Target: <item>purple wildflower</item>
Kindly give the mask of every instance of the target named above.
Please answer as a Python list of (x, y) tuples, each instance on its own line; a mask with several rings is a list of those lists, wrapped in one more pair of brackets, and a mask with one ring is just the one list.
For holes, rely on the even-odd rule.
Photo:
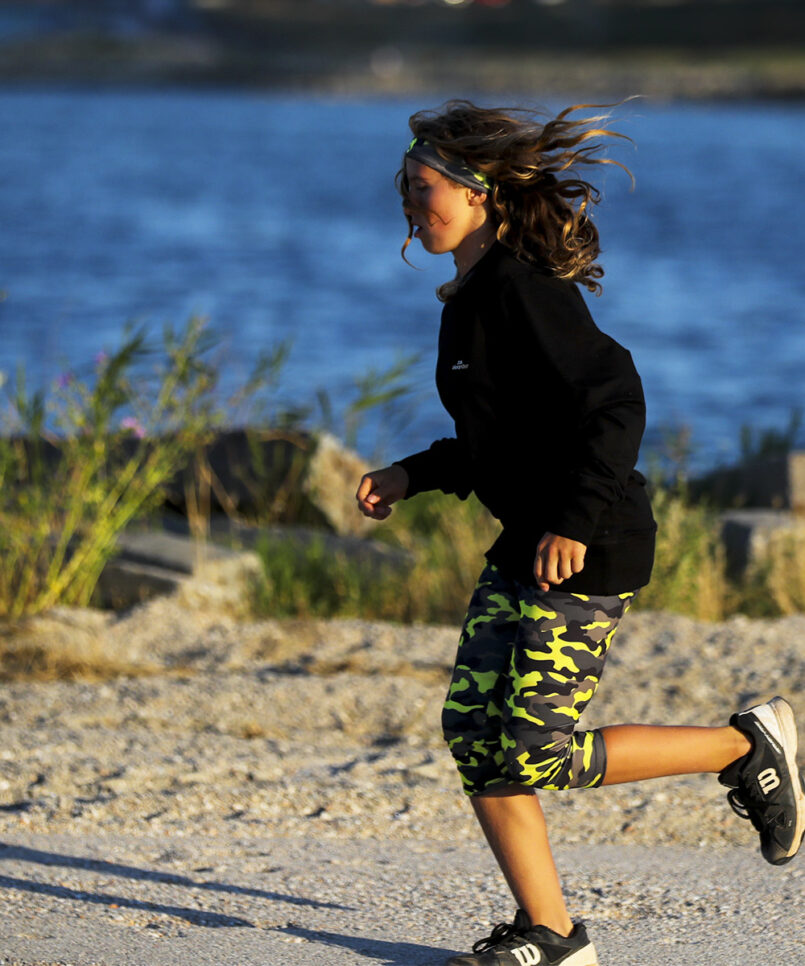
[(94, 359), (95, 365), (99, 368), (103, 366), (107, 363), (109, 357), (107, 353), (102, 350), (96, 354)]
[(121, 422), (121, 428), (130, 431), (136, 438), (141, 439), (145, 437), (145, 430), (139, 420), (134, 417), (126, 417)]

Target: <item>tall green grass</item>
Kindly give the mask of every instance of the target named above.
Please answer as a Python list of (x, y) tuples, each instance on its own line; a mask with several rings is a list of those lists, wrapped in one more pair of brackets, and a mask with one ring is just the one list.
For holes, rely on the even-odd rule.
[(50, 392), (27, 390), (24, 371), (19, 370), (14, 384), (6, 383), (0, 409), (0, 617), (13, 618), (40, 612), (57, 604), (88, 605), (102, 571), (125, 527), (155, 506), (163, 486), (212, 435), (224, 417), (216, 400), (217, 372), (210, 355), (215, 343), (201, 319), (192, 319), (180, 333), (166, 327), (160, 348), (149, 347), (142, 331), (128, 331), (117, 351), (99, 353), (87, 373), (65, 372)]
[[(165, 327), (161, 344), (148, 344), (143, 330), (126, 329), (119, 349), (101, 352), (83, 370), (66, 372), (48, 389), (29, 390), (22, 368), (11, 381), (0, 372), (0, 618), (14, 619), (59, 605), (89, 605), (101, 574), (126, 526), (159, 506), (166, 484), (175, 482), (180, 469), (190, 532), (201, 542), (207, 537), (213, 495), (225, 508), (231, 504), (207, 461), (208, 446), (224, 426), (267, 427), (280, 438), (297, 438), (307, 427), (337, 429), (353, 440), (362, 422), (374, 411), (389, 427), (405, 415), (411, 390), (407, 376), (414, 358), (398, 358), (387, 371), (368, 371), (356, 380), (337, 408), (322, 391), (312, 400), (288, 406), (280, 392), (280, 376), (291, 346), (287, 341), (257, 356), (251, 373), (231, 397), (222, 397), (218, 378), (223, 364), (217, 352), (218, 340), (202, 318), (192, 318), (182, 330)], [(270, 466), (260, 464), (258, 445), (254, 448), (257, 489), (265, 492), (260, 523), (286, 513), (293, 479), (277, 480)], [(340, 578), (338, 597), (347, 596), (355, 578), (346, 572)], [(312, 547), (302, 583), (319, 568)], [(286, 578), (282, 597), (294, 596)]]
[[(254, 591), (253, 612), (278, 616), (355, 617), (401, 621), (460, 622), (487, 549), (498, 533), (498, 525), (474, 497), (465, 502), (434, 492), (396, 505), (390, 522), (377, 525), (377, 537), (408, 554), (386, 568), (368, 565), (344, 552), (326, 552), (322, 543), (305, 550), (280, 541), (260, 548), (266, 579)], [(676, 612), (704, 620), (718, 621), (738, 612), (757, 617), (774, 617), (805, 611), (805, 542), (786, 537), (771, 543), (768, 554), (742, 581), (732, 581), (727, 576), (717, 511), (690, 502), (684, 486), (654, 484), (652, 499), (658, 526), (655, 566), (651, 582), (638, 596), (636, 608)]]
[[(61, 604), (86, 605), (123, 529), (158, 504), (164, 486), (182, 466), (191, 465), (187, 496), (192, 531), (201, 539), (206, 535), (212, 482), (204, 467), (204, 450), (216, 432), (250, 407), (251, 420), (287, 432), (315, 424), (314, 407), (279, 405), (278, 383), (288, 351), (287, 343), (258, 359), (253, 373), (233, 398), (220, 400), (214, 336), (195, 318), (180, 333), (166, 328), (161, 346), (148, 346), (142, 332), (128, 332), (119, 349), (99, 355), (86, 374), (67, 373), (49, 393), (28, 391), (21, 371), (14, 383), (0, 381), (0, 617), (15, 618)], [(433, 492), (396, 505), (390, 520), (375, 527), (374, 536), (388, 547), (386, 556), (346, 552), (323, 538), (303, 547), (276, 540), (261, 546), (265, 577), (253, 588), (253, 613), (283, 616), (358, 616), (398, 621), (455, 622), (460, 620), (487, 550), (499, 527), (473, 496), (467, 502)], [(768, 553), (741, 582), (728, 580), (716, 512), (692, 501), (685, 483), (684, 459), (690, 445), (686, 435), (677, 434), (674, 471), (652, 485), (654, 510), (659, 526), (654, 579), (640, 594), (639, 607), (674, 611), (713, 621), (740, 611), (754, 616), (776, 616), (805, 610), (805, 545), (791, 538), (772, 541)], [(337, 417), (326, 395), (318, 394), (320, 421), (353, 437), (361, 421), (374, 413), (389, 425), (409, 406), (408, 360), (399, 360), (385, 373), (372, 372), (356, 382)], [(794, 420), (785, 433), (744, 438), (744, 454), (789, 446), (800, 424)], [(268, 523), (276, 500), (265, 500)], [(278, 482), (266, 479), (266, 492)]]
[(658, 525), (654, 566), (650, 583), (639, 593), (638, 606), (644, 609), (667, 610), (706, 620), (721, 620), (728, 613), (729, 587), (726, 576), (725, 557), (720, 538), (720, 525), (716, 514), (704, 506), (691, 504), (684, 487), (655, 485), (652, 494), (652, 507)]
[(286, 540), (263, 541), (258, 547), (264, 567), (264, 580), (254, 587), (253, 608), (256, 615), (307, 617), (355, 617), (402, 622), (452, 623), (459, 621), (482, 564), (484, 550), (493, 542), (497, 528), (495, 522), (473, 496), (466, 503), (440, 493), (423, 494), (395, 506), (389, 522), (378, 525), (377, 534), (389, 551), (385, 560), (375, 555), (328, 550), (323, 539), (303, 548)]

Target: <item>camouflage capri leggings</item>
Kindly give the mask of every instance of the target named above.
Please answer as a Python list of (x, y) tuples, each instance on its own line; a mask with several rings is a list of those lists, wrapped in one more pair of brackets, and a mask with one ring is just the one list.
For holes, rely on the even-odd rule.
[(527, 587), (504, 577), (494, 565), (488, 564), (482, 573), (469, 604), (442, 718), (445, 739), (456, 761), (467, 795), (476, 795), (496, 785), (516, 783), (553, 790), (596, 786), (602, 782), (606, 766), (606, 749), (599, 731), (574, 731), (574, 726), (597, 689), (612, 636), (635, 594), (592, 596)]

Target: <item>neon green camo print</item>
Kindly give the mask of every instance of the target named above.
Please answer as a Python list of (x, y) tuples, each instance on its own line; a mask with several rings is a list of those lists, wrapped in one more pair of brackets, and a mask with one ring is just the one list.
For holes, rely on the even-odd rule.
[(496, 785), (513, 783), (553, 790), (596, 786), (603, 780), (607, 760), (601, 732), (575, 730), (579, 718), (596, 691), (615, 630), (635, 595), (631, 592), (605, 597), (540, 590), (508, 580), (492, 565), (486, 566), (472, 595), (458, 647), (455, 666), (442, 715), (444, 735), (457, 764), (466, 794), (476, 795)]

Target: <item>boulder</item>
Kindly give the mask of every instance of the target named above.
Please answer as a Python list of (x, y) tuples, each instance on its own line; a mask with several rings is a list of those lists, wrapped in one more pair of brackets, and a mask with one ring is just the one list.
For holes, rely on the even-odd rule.
[(717, 506), (740, 508), (747, 507), (786, 510), (805, 516), (805, 450), (793, 450), (783, 455), (746, 461), (736, 466), (716, 469), (691, 483), (691, 494), (695, 499), (706, 498)]
[(250, 582), (261, 578), (262, 564), (256, 550), (261, 541), (291, 549), (302, 557), (314, 544), (321, 545), (326, 553), (347, 559), (350, 563), (373, 573), (390, 570), (403, 571), (414, 563), (410, 553), (381, 543), (310, 527), (250, 526), (218, 514), (210, 520), (209, 539), (200, 542), (191, 536), (186, 521), (177, 516), (166, 516), (147, 527), (132, 528), (120, 535), (115, 556), (107, 563), (97, 587), (94, 600), (97, 606), (117, 610), (127, 609), (155, 596), (174, 594), (184, 603), (197, 609), (208, 608), (240, 615), (248, 603)]
[(329, 434), (323, 434), (318, 437), (316, 446), (309, 460), (303, 482), (303, 489), (330, 529), (341, 536), (363, 534), (370, 531), (375, 524), (358, 511), (355, 495), (360, 480), (370, 467), (358, 454), (344, 447), (339, 440)]
[[(254, 428), (236, 428), (220, 432), (179, 470), (162, 488), (162, 506), (185, 517), (197, 512), (204, 516), (224, 513), (237, 518), (268, 520), (281, 524), (324, 528), (341, 535), (360, 535), (369, 532), (373, 524), (357, 510), (354, 495), (361, 477), (370, 467), (363, 459), (330, 434), (312, 434), (304, 431)], [(41, 461), (44, 476), (55, 474), (63, 455), (59, 440), (17, 438), (30, 463), (35, 457)], [(112, 476), (118, 467), (133, 455), (140, 443), (128, 437), (118, 441), (109, 471)], [(159, 443), (171, 445), (170, 438), (162, 438)]]
[(156, 529), (124, 532), (119, 539), (116, 554), (105, 566), (95, 592), (95, 601), (98, 606), (116, 610), (127, 609), (155, 596), (177, 593), (198, 605), (203, 599), (212, 600), (220, 607), (240, 611), (246, 596), (248, 579), (259, 574), (261, 565), (256, 554), (250, 551), (235, 550), (208, 541), (200, 542), (187, 535)]
[[(268, 519), (279, 523), (325, 528), (341, 535), (359, 535), (367, 532), (372, 523), (357, 511), (354, 495), (361, 477), (369, 468), (367, 463), (332, 435), (252, 429), (233, 429), (221, 433), (203, 451), (210, 479), (209, 507), (211, 513), (223, 512), (233, 516)], [(198, 488), (198, 467), (188, 466), (166, 487), (166, 504), (184, 515), (188, 513), (186, 494), (188, 484)]]
[(791, 539), (805, 543), (805, 518), (790, 511), (763, 509), (744, 509), (724, 512), (721, 517), (722, 525), (721, 535), (726, 557), (727, 571), (731, 577), (740, 578), (754, 565), (761, 563), (778, 540)]

